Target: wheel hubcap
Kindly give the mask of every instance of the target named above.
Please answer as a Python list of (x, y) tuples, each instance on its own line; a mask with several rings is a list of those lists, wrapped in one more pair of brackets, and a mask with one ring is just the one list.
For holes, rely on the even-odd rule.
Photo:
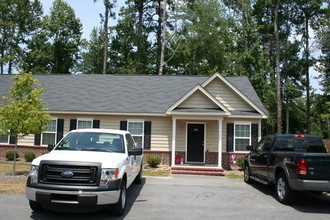
[(277, 193), (278, 195), (282, 200), (285, 196), (285, 192), (286, 194), (285, 189), (285, 183), (283, 179), (281, 178), (280, 178), (277, 183)]
[(122, 193), (121, 198), (122, 196), (121, 201), (121, 205), (123, 209), (125, 207), (126, 199), (126, 189), (124, 186), (122, 189)]
[(249, 170), (246, 166), (245, 168), (244, 177), (246, 181), (249, 179)]

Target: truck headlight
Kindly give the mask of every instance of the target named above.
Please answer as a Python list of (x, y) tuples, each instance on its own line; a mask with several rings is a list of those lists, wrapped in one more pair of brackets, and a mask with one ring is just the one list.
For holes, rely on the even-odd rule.
[(39, 166), (35, 165), (31, 165), (31, 167), (29, 175), (30, 183), (37, 183), (38, 181), (38, 174)]
[(111, 169), (102, 169), (101, 173), (101, 177), (100, 184), (102, 186), (106, 186), (110, 180), (117, 180), (118, 178), (119, 171), (118, 168), (115, 168)]

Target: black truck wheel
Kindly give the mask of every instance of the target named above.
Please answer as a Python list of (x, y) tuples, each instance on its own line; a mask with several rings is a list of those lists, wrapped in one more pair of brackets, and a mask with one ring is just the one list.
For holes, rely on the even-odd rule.
[(35, 212), (40, 212), (44, 210), (41, 204), (38, 203), (34, 201), (29, 200), (29, 204), (31, 209)]
[(125, 179), (123, 179), (121, 184), (120, 195), (118, 202), (112, 207), (112, 214), (118, 216), (122, 215), (125, 211), (126, 205), (126, 198), (127, 194), (126, 183)]
[(252, 183), (253, 179), (252, 181), (251, 176), (250, 170), (248, 165), (245, 165), (244, 168), (244, 182), (249, 184)]
[(278, 201), (284, 204), (288, 204), (293, 202), (295, 195), (295, 191), (291, 189), (288, 183), (286, 175), (283, 173), (281, 173), (277, 176), (276, 181), (276, 192)]

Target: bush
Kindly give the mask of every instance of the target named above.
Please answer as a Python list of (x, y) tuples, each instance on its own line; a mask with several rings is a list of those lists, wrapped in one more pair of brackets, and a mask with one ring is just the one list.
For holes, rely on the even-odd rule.
[(161, 157), (156, 155), (147, 155), (146, 159), (148, 164), (151, 166), (149, 167), (155, 168), (159, 165), (161, 161)]
[[(9, 161), (14, 161), (14, 155), (15, 151), (9, 150), (11, 151), (7, 151), (5, 155), (6, 159)], [(18, 152), (16, 152), (16, 159), (20, 157), (18, 156), (20, 156)]]
[(25, 161), (27, 162), (31, 162), (36, 158), (36, 154), (32, 151), (26, 151), (24, 154)]
[(237, 164), (242, 170), (244, 166), (245, 156), (241, 155), (242, 156), (238, 156), (237, 160)]

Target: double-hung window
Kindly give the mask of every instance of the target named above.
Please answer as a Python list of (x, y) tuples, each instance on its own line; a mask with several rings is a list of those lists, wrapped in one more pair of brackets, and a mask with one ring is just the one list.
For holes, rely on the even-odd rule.
[(143, 145), (144, 139), (143, 141), (144, 133), (144, 122), (134, 121), (128, 121), (128, 129), (127, 129), (131, 134), (134, 140), (137, 144), (138, 146), (142, 147)]
[(251, 124), (237, 123), (234, 128), (234, 150), (235, 152), (246, 151), (246, 146), (250, 145), (251, 143)]
[(77, 129), (87, 129), (87, 128), (89, 129), (93, 127), (93, 120), (84, 120), (78, 119), (77, 122)]
[(55, 119), (50, 121), (49, 121), (47, 126), (47, 130), (43, 133), (42, 134), (41, 141), (41, 145), (55, 144), (56, 142), (57, 123), (57, 120)]
[(9, 136), (7, 135), (0, 135), (0, 143), (3, 143), (8, 144), (9, 142)]

